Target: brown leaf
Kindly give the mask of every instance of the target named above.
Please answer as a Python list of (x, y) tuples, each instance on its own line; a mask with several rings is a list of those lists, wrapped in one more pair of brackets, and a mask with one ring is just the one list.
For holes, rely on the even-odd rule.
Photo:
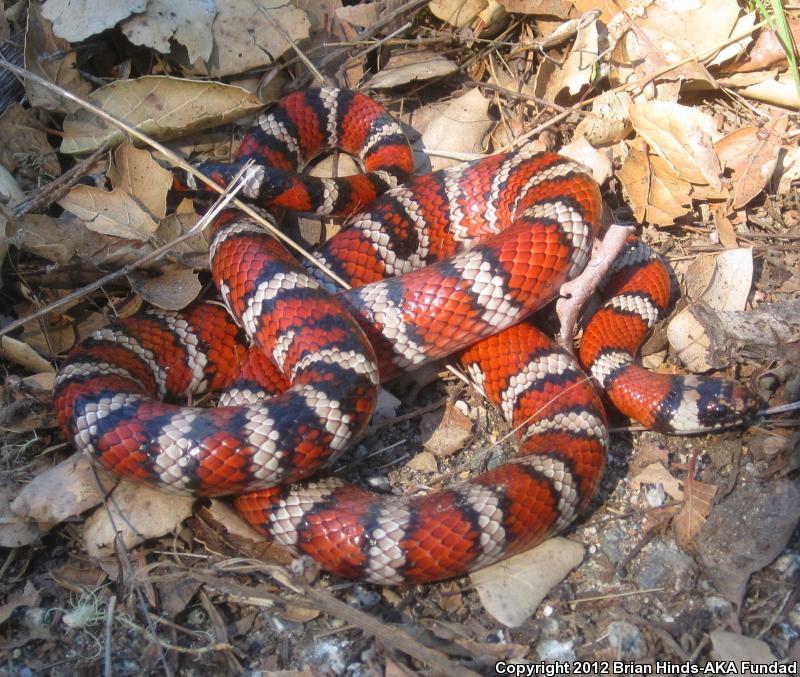
[(128, 276), (135, 291), (151, 304), (166, 310), (180, 310), (186, 307), (195, 299), (202, 289), (197, 273), (190, 269), (179, 267), (164, 272), (154, 277), (147, 275), (140, 271), (136, 271)]
[(19, 104), (14, 103), (0, 117), (0, 164), (12, 172), (19, 166), (24, 176), (34, 167), (37, 175), (29, 177), (33, 183), (38, 180), (40, 175), (52, 178), (60, 176), (61, 170), (55, 151), (47, 139), (47, 135), (38, 119), (36, 111), (24, 108)]
[[(196, 498), (189, 496), (169, 494), (149, 487), (123, 480), (112, 492), (107, 505), (99, 508), (86, 519), (83, 532), (84, 543), (89, 556), (102, 557), (113, 554), (116, 549), (115, 540), (118, 534), (127, 548), (131, 548), (149, 538), (155, 538), (171, 533), (186, 519), (192, 514), (192, 508)], [(112, 523), (109, 514), (114, 518)]]
[(781, 148), (781, 138), (774, 133), (780, 133), (785, 130), (788, 118), (782, 115), (776, 122), (771, 131), (751, 126), (739, 128), (719, 140), (714, 146), (722, 163), (733, 171), (734, 190), (731, 208), (735, 211), (747, 204), (761, 192), (773, 175)]
[(708, 115), (695, 108), (664, 101), (649, 101), (642, 103), (634, 103), (630, 108), (631, 120), (635, 130), (647, 141), (651, 151), (664, 160), (675, 175), (680, 179), (687, 182), (701, 185), (707, 183), (717, 190), (721, 190), (721, 167), (713, 145), (713, 139), (716, 134), (713, 121)]
[(642, 139), (636, 139), (629, 144), (628, 153), (617, 175), (624, 187), (628, 197), (628, 202), (633, 210), (636, 221), (640, 223), (644, 221), (649, 201), (651, 174), (651, 167), (647, 156), (646, 145)]
[[(40, 3), (28, 3), (28, 19), (25, 35), (25, 66), (33, 72), (79, 96), (87, 96), (91, 90), (91, 85), (81, 77), (76, 67), (77, 52), (73, 50), (67, 41), (54, 36), (50, 22), (43, 18)], [(43, 86), (26, 79), (24, 83), (29, 102), (33, 107), (40, 107), (50, 111), (67, 112), (81, 109), (77, 104), (67, 100)]]
[(53, 22), (53, 30), (59, 37), (72, 42), (80, 41), (115, 26), (118, 22), (136, 12), (144, 12), (148, 0), (107, 0), (75, 3), (71, 0), (46, 0), (42, 7), (42, 13), (45, 17)]
[(456, 72), (458, 68), (456, 63), (440, 55), (429, 52), (410, 51), (392, 55), (382, 70), (369, 79), (367, 86), (372, 89), (386, 89), (419, 81), (448, 76)]
[(676, 174), (666, 161), (657, 156), (649, 155), (651, 170), (651, 178), (647, 212), (646, 217), (647, 221), (657, 225), (672, 225), (676, 219), (689, 212), (691, 205), (691, 185)]
[(166, 196), (172, 185), (172, 173), (160, 166), (148, 151), (136, 149), (130, 143), (125, 142), (114, 151), (112, 163), (108, 173), (113, 188), (122, 190), (134, 197), (152, 216), (161, 219), (166, 216)]
[(677, 542), (685, 549), (694, 549), (694, 538), (703, 526), (711, 510), (713, 500), (717, 492), (718, 486), (701, 482), (694, 479), (685, 483), (685, 501), (679, 513), (672, 522)]
[[(69, 518), (74, 517), (99, 504), (102, 500), (89, 458), (77, 453), (57, 465), (39, 474), (19, 492), (11, 507), (13, 512), (45, 525), (57, 524)], [(111, 489), (117, 481), (115, 477), (99, 468), (98, 475), (102, 488), (107, 491)]]
[(474, 585), (485, 609), (500, 622), (509, 627), (518, 627), (530, 617), (551, 589), (565, 578), (571, 570), (583, 562), (584, 546), (575, 542), (557, 536), (526, 552), (480, 570), (470, 573), (470, 579)]
[[(89, 100), (108, 113), (159, 139), (167, 139), (222, 124), (239, 118), (262, 107), (261, 101), (245, 90), (231, 85), (162, 76), (146, 76), (132, 80), (119, 80), (95, 90)], [(82, 109), (64, 119), (61, 152), (72, 154), (90, 152), (105, 145), (111, 145), (124, 139), (124, 134), (111, 124)]]
[(64, 196), (57, 201), (59, 205), (74, 214), (83, 221), (88, 229), (98, 233), (133, 240), (147, 240), (157, 229), (157, 224), (143, 208), (125, 191), (118, 189), (108, 191), (94, 186), (78, 185), (73, 188)]

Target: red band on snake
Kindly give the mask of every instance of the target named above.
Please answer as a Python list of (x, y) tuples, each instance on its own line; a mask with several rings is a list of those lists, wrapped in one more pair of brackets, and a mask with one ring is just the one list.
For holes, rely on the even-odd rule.
[[(601, 398), (575, 361), (525, 320), (584, 268), (600, 224), (600, 189), (582, 166), (556, 154), (507, 153), (409, 180), (413, 158), (399, 124), (371, 99), (349, 91), (322, 89), (289, 95), (264, 116), (242, 142), (236, 164), (200, 167), (224, 185), (248, 158), (259, 162), (248, 178), (247, 195), (265, 206), (335, 213), (371, 205), (316, 255), (355, 288), (337, 291), (318, 269), (301, 265), (254, 222), (237, 212), (227, 211), (214, 222), (210, 255), (213, 277), (232, 317), (216, 304), (200, 304), (183, 313), (148, 312), (100, 330), (74, 350), (58, 374), (54, 400), (60, 423), (73, 444), (118, 474), (172, 490), (200, 495), (234, 494), (241, 514), (267, 536), (317, 560), (329, 572), (382, 584), (417, 583), (458, 575), (527, 549), (570, 524), (594, 495), (604, 467), (608, 436)], [(300, 484), (343, 454), (369, 423), (380, 380), (458, 351), (465, 371), (517, 431), (520, 452), (515, 459), (464, 483), (423, 496), (383, 496), (333, 478)], [(653, 375), (632, 363), (638, 346), (669, 303), (670, 278), (662, 261), (637, 239), (631, 238), (606, 288), (611, 298), (587, 323), (579, 352), (583, 364), (620, 410), (653, 428), (673, 433), (736, 425), (755, 415), (759, 402), (740, 386), (722, 380)], [(303, 178), (295, 170), (328, 146), (337, 146), (361, 159), (366, 174), (333, 180)], [(189, 408), (161, 401), (225, 389), (218, 408)], [(196, 186), (183, 176), (178, 187), (192, 189)]]

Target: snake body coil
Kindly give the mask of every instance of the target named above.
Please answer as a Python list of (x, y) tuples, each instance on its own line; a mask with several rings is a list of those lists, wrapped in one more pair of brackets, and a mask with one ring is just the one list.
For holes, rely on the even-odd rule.
[[(73, 351), (57, 377), (55, 400), (60, 423), (75, 445), (121, 475), (176, 491), (201, 495), (237, 494), (235, 502), (244, 518), (275, 540), (311, 556), (330, 572), (383, 584), (422, 582), (458, 575), (526, 549), (569, 524), (592, 497), (603, 471), (608, 440), (605, 414), (599, 397), (575, 361), (524, 319), (584, 268), (600, 224), (601, 202), (598, 186), (580, 165), (556, 154), (507, 153), (409, 180), (413, 158), (399, 124), (372, 100), (347, 90), (323, 89), (289, 95), (260, 120), (241, 145), (237, 164), (202, 167), (224, 185), (247, 159), (259, 160), (245, 192), (266, 206), (345, 214), (370, 205), (316, 255), (354, 288), (336, 293), (318, 269), (303, 266), (243, 214), (228, 210), (214, 222), (210, 252), (212, 274), (231, 316), (215, 304), (199, 304), (183, 313), (148, 312), (100, 330)], [(465, 371), (518, 432), (519, 457), (453, 488), (413, 497), (381, 496), (333, 478), (295, 485), (330, 464), (361, 434), (374, 409), (379, 381), (458, 351)], [(759, 403), (742, 388), (720, 380), (653, 375), (632, 363), (639, 345), (669, 302), (669, 278), (663, 263), (638, 240), (631, 238), (607, 287), (612, 297), (585, 327), (580, 360), (623, 412), (654, 428), (673, 433), (732, 425), (752, 417)], [(337, 179), (303, 178), (295, 170), (325, 147), (337, 146), (361, 159), (365, 174)], [(225, 389), (218, 408), (183, 407), (161, 401)]]

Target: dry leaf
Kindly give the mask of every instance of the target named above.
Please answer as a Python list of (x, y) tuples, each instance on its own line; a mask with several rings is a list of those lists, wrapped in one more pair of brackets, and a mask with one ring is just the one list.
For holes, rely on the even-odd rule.
[(8, 336), (2, 336), (0, 339), (0, 357), (12, 363), (23, 367), (32, 372), (47, 372), (54, 373), (55, 369), (51, 363), (42, 357), (29, 345), (15, 338)]
[[(777, 66), (785, 67), (788, 65), (786, 52), (776, 32), (769, 30), (761, 30), (748, 54), (747, 60), (725, 69), (729, 72), (735, 72), (740, 73), (754, 71), (762, 71)], [(790, 31), (796, 45), (800, 42), (800, 19), (787, 17)]]
[(483, 151), (483, 140), (491, 125), (488, 113), (489, 101), (475, 88), (449, 102), (427, 126), (422, 135), (423, 145), (431, 155), (431, 170), (435, 171), (458, 163), (458, 160), (436, 155), (436, 152), (479, 153)]
[(151, 304), (166, 310), (180, 310), (186, 307), (195, 299), (202, 289), (197, 273), (190, 269), (184, 268), (177, 268), (172, 270), (168, 270), (154, 277), (148, 275), (140, 270), (128, 275), (132, 288)]
[(164, 54), (170, 54), (172, 40), (186, 47), (190, 64), (200, 59), (206, 61), (210, 58), (213, 46), (212, 28), (217, 11), (215, 0), (148, 0), (146, 11), (130, 18), (122, 24), (121, 30), (133, 44), (150, 47)]
[[(192, 514), (192, 508), (195, 501), (194, 497), (168, 494), (149, 487), (123, 480), (116, 487), (109, 498), (107, 505), (97, 509), (85, 522), (83, 534), (85, 546), (89, 555), (93, 557), (102, 557), (111, 555), (116, 551), (115, 538), (118, 531), (124, 547), (131, 548), (149, 538), (156, 538), (172, 532), (186, 519)], [(109, 516), (109, 511), (113, 520), (113, 525)]]
[(716, 133), (712, 119), (706, 114), (693, 107), (688, 107), (675, 103), (660, 101), (649, 101), (642, 103), (635, 103), (630, 107), (631, 121), (636, 131), (646, 140), (652, 151), (666, 161), (679, 178), (690, 183), (699, 184), (707, 183), (717, 190), (721, 190), (721, 169), (713, 144)]
[(154, 217), (161, 219), (166, 216), (166, 196), (172, 185), (172, 173), (160, 166), (148, 151), (136, 149), (129, 142), (124, 142), (114, 152), (113, 156), (114, 160), (109, 170), (108, 175), (113, 187), (124, 191), (129, 194)]
[(572, 97), (576, 96), (583, 88), (591, 83), (600, 53), (599, 21), (595, 20), (580, 26), (569, 54), (554, 76), (556, 83), (547, 88), (555, 98), (565, 87)]
[(530, 617), (551, 589), (565, 578), (571, 570), (583, 562), (584, 546), (564, 538), (556, 537), (548, 540), (533, 549), (480, 570), (471, 572), (469, 576), (477, 591), (485, 610), (500, 622), (509, 627), (518, 627)]
[[(89, 98), (93, 103), (112, 115), (159, 139), (167, 139), (221, 124), (239, 118), (262, 107), (261, 102), (246, 90), (229, 85), (161, 76), (146, 76), (138, 79), (117, 81), (96, 90)], [(64, 119), (61, 151), (65, 153), (79, 153), (90, 152), (104, 145), (112, 145), (124, 138), (124, 134), (112, 125), (82, 109)]]
[(17, 608), (23, 607), (36, 607), (39, 602), (40, 594), (31, 581), (27, 579), (23, 591), (10, 597), (8, 602), (0, 606), (0, 624), (5, 622)]
[(624, 187), (628, 198), (628, 202), (634, 213), (635, 220), (640, 223), (644, 222), (650, 195), (651, 167), (647, 154), (646, 145), (642, 139), (636, 139), (628, 145), (627, 154), (622, 166), (617, 172), (617, 176)]
[(307, 14), (287, 0), (275, 0), (254, 2), (250, 0), (215, 0), (218, 12), (213, 24), (214, 47), (208, 63), (208, 74), (215, 78), (247, 71), (271, 65), (287, 51), (292, 49), (292, 43), (297, 44), (309, 37), (310, 23)]
[[(79, 453), (77, 453), (57, 465), (39, 474), (21, 490), (11, 507), (15, 513), (45, 525), (53, 525), (80, 514), (99, 504), (102, 500), (90, 459)], [(109, 491), (119, 479), (97, 467), (97, 475), (105, 491)]]
[(646, 221), (658, 225), (672, 225), (676, 219), (689, 212), (691, 206), (691, 185), (676, 174), (668, 163), (658, 156), (648, 155), (648, 159), (650, 163), (651, 177), (648, 198), (648, 207), (646, 213)]
[(42, 6), (42, 15), (53, 23), (53, 30), (56, 35), (71, 42), (77, 42), (115, 26), (119, 22), (134, 13), (144, 12), (149, 0), (82, 0), (78, 2), (71, 0), (46, 0)]
[(599, 185), (603, 185), (612, 173), (612, 165), (609, 156), (597, 150), (584, 138), (575, 138), (574, 140), (560, 149), (559, 154), (569, 157), (582, 164), (590, 170), (594, 179)]
[(674, 500), (682, 500), (684, 496), (680, 481), (669, 473), (669, 471), (660, 463), (652, 463), (646, 467), (634, 477), (630, 480), (631, 488), (636, 490), (640, 490), (642, 484), (661, 484), (667, 494)]
[(682, 310), (668, 323), (667, 336), (671, 347), (683, 365), (692, 372), (705, 372), (713, 367), (713, 355), (716, 350), (699, 319), (707, 312), (707, 308), (723, 311), (739, 311), (744, 309), (752, 285), (753, 265), (752, 248), (740, 248), (727, 250), (715, 255), (708, 254), (699, 256), (687, 271), (687, 294), (694, 302)]
[(78, 185), (70, 190), (67, 194), (58, 200), (59, 205), (74, 214), (83, 221), (88, 229), (98, 233), (133, 240), (147, 240), (157, 229), (157, 224), (128, 193), (118, 189), (107, 191), (94, 186)]
[[(435, 411), (424, 415), (420, 421), (420, 433), (424, 448), (438, 457), (446, 457), (451, 455), (462, 448), (471, 435), (472, 425), (472, 420), (452, 404), (449, 400), (444, 410)], [(435, 460), (433, 469), (436, 470)]]
[(731, 169), (733, 174), (734, 188), (731, 210), (738, 210), (760, 194), (773, 175), (781, 148), (781, 139), (774, 134), (784, 131), (788, 120), (786, 116), (782, 116), (770, 131), (752, 126), (740, 128), (726, 135), (715, 144), (715, 149), (723, 165)]
[(576, 126), (574, 138), (584, 137), (595, 147), (613, 144), (625, 138), (630, 132), (632, 128), (629, 116), (630, 96), (624, 92), (605, 92), (594, 99), (591, 111)]
[(457, 28), (462, 28), (466, 26), (484, 10), (489, 6), (489, 0), (432, 0), (428, 6), (432, 14), (437, 18)]
[(694, 539), (702, 528), (711, 510), (713, 501), (719, 488), (715, 485), (704, 483), (696, 480), (686, 481), (685, 492), (685, 501), (679, 513), (672, 522), (678, 544), (684, 549), (693, 548)]
[(737, 91), (740, 95), (783, 107), (800, 109), (800, 97), (790, 71), (786, 71), (775, 78), (766, 79), (756, 84), (744, 87)]
[(391, 55), (384, 68), (375, 75), (364, 86), (371, 89), (386, 89), (419, 81), (451, 75), (458, 70), (457, 64), (446, 58), (430, 52), (420, 51), (414, 51)]
[[(7, 474), (0, 485), (0, 548), (15, 548), (34, 543), (40, 539), (41, 533), (36, 524), (25, 518), (14, 514), (11, 509), (12, 501), (17, 494), (18, 488)], [(3, 620), (3, 614), (0, 610), (0, 624)]]
[[(25, 34), (25, 66), (33, 72), (79, 96), (87, 96), (92, 89), (90, 84), (81, 77), (76, 67), (77, 53), (66, 40), (56, 38), (53, 34), (51, 24), (41, 16), (42, 6), (38, 3), (27, 3), (27, 24)], [(67, 100), (43, 86), (26, 79), (24, 83), (26, 93), (31, 105), (55, 112), (66, 112), (80, 109), (79, 105)], [(53, 55), (64, 55), (60, 58), (53, 58)]]
[(0, 164), (12, 172), (20, 166), (22, 174), (26, 174), (31, 170), (27, 167), (36, 167), (36, 175), (30, 178), (34, 184), (42, 175), (53, 179), (61, 175), (61, 169), (56, 154), (49, 142), (43, 124), (39, 122), (36, 110), (23, 108), (20, 104), (15, 103), (8, 107), (0, 118)]

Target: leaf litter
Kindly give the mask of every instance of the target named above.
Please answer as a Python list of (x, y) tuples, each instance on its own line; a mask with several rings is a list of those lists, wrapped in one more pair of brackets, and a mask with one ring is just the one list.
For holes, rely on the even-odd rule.
[[(488, 669), (494, 660), (593, 659), (700, 661), (725, 657), (797, 659), (800, 610), (794, 589), (800, 577), (797, 439), (790, 414), (780, 427), (676, 439), (632, 430), (616, 419), (607, 474), (590, 511), (564, 538), (461, 580), (395, 591), (342, 583), (259, 542), (224, 505), (168, 496), (96, 475), (85, 460), (72, 458), (47, 411), (47, 372), (77, 337), (148, 304), (178, 310), (209, 286), (200, 233), (172, 248), (169, 255), (61, 306), (2, 342), (8, 376), (1, 392), (0, 420), (6, 423), (0, 534), (7, 552), (0, 619), (15, 668), (70, 674), (110, 659), (115, 673), (180, 672), (199, 655), (210, 669), (321, 670), (331, 674), (427, 670), (468, 674)], [(728, 0), (697, 4), (660, 2), (633, 9), (623, 2), (597, 12), (586, 2), (367, 2), (352, 8), (331, 0), (325, 12), (309, 3), (210, 0), (187, 22), (187, 3), (142, 3), (85, 3), (86, 15), (59, 0), (47, 0), (1, 18), (24, 32), (26, 68), (92, 102), (188, 155), (230, 156), (249, 118), (287, 85), (308, 86), (308, 62), (343, 85), (370, 87), (433, 153), (430, 162), (446, 162), (511, 147), (561, 148), (592, 168), (618, 221), (635, 218), (648, 241), (671, 260), (685, 294), (666, 332), (671, 346), (659, 369), (723, 370), (784, 401), (798, 400), (800, 389), (797, 270), (800, 211), (798, 201), (797, 102), (784, 56), (759, 16)], [(28, 103), (5, 103), (0, 129), (22, 131), (2, 134), (0, 162), (26, 197), (46, 196), (34, 210), (5, 214), (3, 325), (65, 298), (100, 277), (189, 232), (197, 216), (188, 204), (174, 210), (162, 155), (132, 146), (114, 126), (40, 84), (25, 80)], [(462, 395), (441, 381), (392, 384), (396, 402), (379, 424), (333, 469), (368, 486), (400, 493), (423, 491), (498, 462), (509, 450), (506, 428), (475, 392)], [(95, 149), (110, 149), (113, 155), (52, 189), (53, 182)], [(110, 616), (112, 632), (97, 643), (97, 618)], [(96, 57), (90, 66), (77, 56), (90, 43)]]

